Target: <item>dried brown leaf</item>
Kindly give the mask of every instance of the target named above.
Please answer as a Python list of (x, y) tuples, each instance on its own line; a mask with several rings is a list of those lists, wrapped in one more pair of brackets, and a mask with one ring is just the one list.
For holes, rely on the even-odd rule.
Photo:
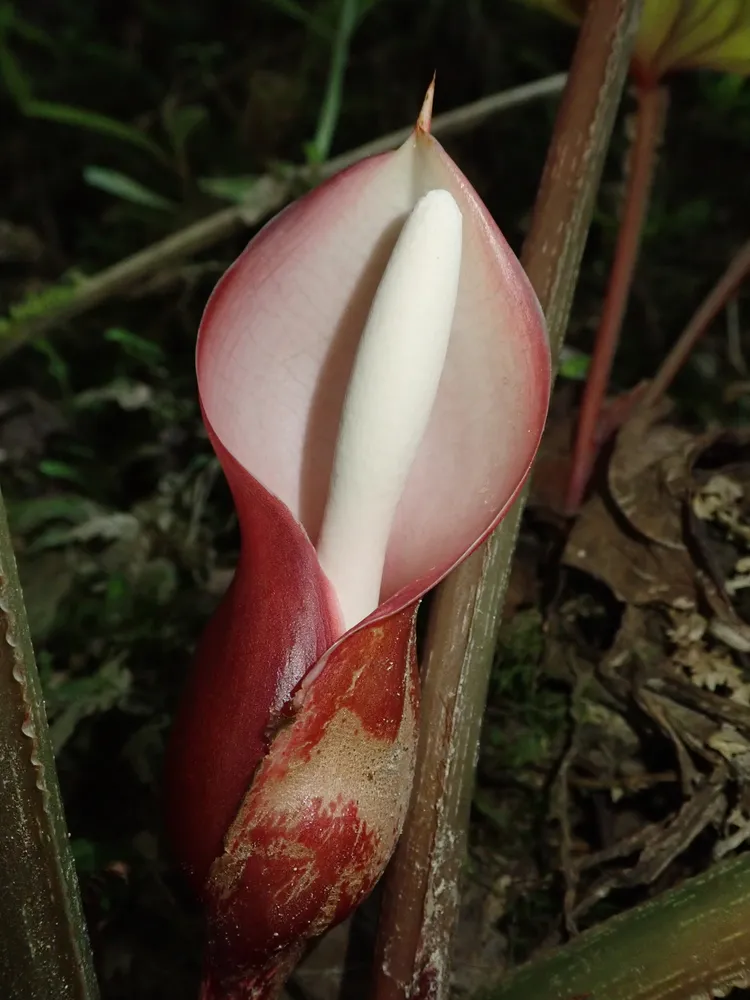
[(698, 596), (693, 562), (685, 549), (670, 548), (647, 541), (628, 531), (627, 527), (618, 520), (601, 496), (596, 495), (589, 500), (571, 532), (563, 556), (564, 564), (586, 572), (605, 583), (619, 600), (625, 603), (642, 604), (658, 603), (683, 608), (695, 608)]
[(618, 435), (608, 469), (608, 487), (613, 501), (635, 530), (651, 541), (669, 548), (683, 550), (682, 503), (687, 483), (685, 458), (694, 440), (694, 436), (679, 428), (661, 421), (665, 408), (661, 406), (655, 410), (638, 411), (624, 426)]

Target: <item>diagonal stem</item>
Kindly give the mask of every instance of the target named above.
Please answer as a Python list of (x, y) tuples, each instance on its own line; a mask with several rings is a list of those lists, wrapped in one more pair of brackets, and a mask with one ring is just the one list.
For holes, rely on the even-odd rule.
[(598, 427), (628, 300), (648, 206), (658, 146), (661, 138), (667, 98), (666, 91), (660, 87), (639, 87), (635, 140), (633, 145), (625, 198), (625, 206), (618, 233), (615, 255), (593, 353), (592, 361), (582, 400), (566, 499), (566, 510), (573, 514), (580, 506), (598, 450)]
[(483, 991), (472, 1000), (549, 1000), (553, 997), (611, 1000), (686, 1000), (690, 998), (735, 995), (733, 988), (748, 985), (747, 956), (750, 951), (750, 856), (744, 854), (684, 882), (680, 887), (662, 894), (587, 931), (566, 946), (547, 952), (514, 972), (502, 982)]
[[(423, 670), (422, 729), (413, 796), (406, 826), (387, 876), (373, 978), (375, 1000), (445, 1000), (450, 986), (449, 949), (458, 910), (459, 882), (466, 851), (466, 837), (478, 741), (504, 592), (524, 498), (520, 498), (494, 536), (439, 587), (431, 615)], [(593, 0), (584, 21), (555, 128), (522, 260), (547, 316), (554, 358), (558, 355), (571, 304), (599, 180), (627, 70), (640, 6), (639, 0)]]
[(667, 390), (697, 342), (717, 315), (727, 304), (750, 274), (750, 241), (747, 241), (735, 255), (724, 273), (697, 310), (663, 362), (653, 380), (638, 403), (638, 408), (652, 407)]
[[(91, 310), (114, 296), (120, 295), (152, 277), (157, 270), (164, 269), (206, 250), (220, 241), (257, 225), (284, 205), (293, 194), (295, 183), (312, 183), (330, 176), (362, 159), (398, 147), (414, 129), (411, 125), (384, 135), (335, 157), (322, 164), (293, 167), (285, 174), (270, 173), (259, 178), (241, 203), (219, 210), (169, 235), (125, 259), (73, 286), (56, 286), (61, 293), (59, 301), (29, 315), (14, 316), (13, 306), (9, 320), (0, 316), (0, 360), (53, 329)], [(489, 117), (502, 111), (560, 93), (565, 82), (565, 74), (554, 75), (489, 96), (434, 117), (431, 128), (432, 134), (441, 138), (475, 127)]]

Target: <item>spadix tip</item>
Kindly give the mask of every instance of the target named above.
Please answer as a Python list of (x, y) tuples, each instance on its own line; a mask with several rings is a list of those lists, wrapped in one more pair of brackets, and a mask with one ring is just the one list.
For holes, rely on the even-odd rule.
[[(443, 248), (454, 247), (460, 256), (462, 225), (462, 213), (455, 198), (448, 190), (439, 188), (431, 190), (421, 197), (412, 211), (408, 226), (411, 232), (425, 232), (422, 238), (428, 245)], [(437, 244), (432, 244), (432, 239), (438, 240)]]

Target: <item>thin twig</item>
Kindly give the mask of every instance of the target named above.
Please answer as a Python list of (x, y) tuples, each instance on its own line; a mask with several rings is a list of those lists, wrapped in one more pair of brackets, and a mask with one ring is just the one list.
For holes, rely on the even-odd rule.
[[(242, 203), (225, 208), (178, 231), (73, 287), (69, 298), (39, 316), (10, 323), (0, 342), (0, 358), (7, 356), (25, 344), (65, 322), (79, 316), (146, 279), (152, 278), (156, 271), (203, 251), (237, 232), (256, 226), (284, 204), (300, 182), (314, 183), (366, 157), (387, 151), (397, 146), (409, 136), (411, 126), (387, 134), (336, 157), (317, 167), (303, 166), (293, 168), (281, 176), (265, 175), (255, 183)], [(432, 133), (441, 137), (455, 134), (475, 126), (493, 114), (528, 102), (561, 93), (565, 82), (565, 73), (552, 76), (493, 95), (433, 118)]]
[(664, 88), (647, 87), (639, 89), (635, 140), (633, 145), (623, 212), (607, 292), (595, 341), (593, 356), (581, 403), (566, 501), (567, 512), (574, 513), (580, 505), (598, 450), (598, 435), (599, 423), (632, 283), (650, 196), (658, 146), (662, 136), (667, 97)]
[[(442, 1000), (448, 995), (450, 976), (448, 953), (458, 909), (460, 876), (466, 852), (466, 835), (480, 729), (508, 573), (523, 503), (523, 495), (493, 537), (439, 587), (431, 613), (423, 669), (422, 711), (423, 721), (414, 791), (406, 826), (386, 879), (374, 974), (376, 1000)], [(556, 125), (522, 260), (547, 316), (555, 360), (563, 338), (604, 159), (626, 75), (641, 0), (593, 0), (584, 21)]]
[(652, 407), (667, 390), (699, 339), (714, 319), (732, 297), (750, 273), (750, 240), (738, 251), (722, 276), (700, 306), (676, 342), (638, 403), (639, 407), (646, 408)]

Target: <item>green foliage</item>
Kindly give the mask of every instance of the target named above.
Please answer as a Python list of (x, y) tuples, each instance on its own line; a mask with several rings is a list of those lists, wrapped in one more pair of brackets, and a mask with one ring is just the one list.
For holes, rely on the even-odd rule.
[(584, 381), (589, 371), (591, 360), (591, 356), (586, 353), (564, 345), (561, 351), (558, 376), (574, 381)]
[(120, 662), (113, 660), (104, 663), (94, 672), (85, 676), (71, 679), (60, 673), (44, 669), (44, 661), (40, 663), (42, 680), (45, 691), (45, 698), (48, 715), (51, 720), (50, 733), (55, 753), (59, 753), (71, 737), (79, 723), (86, 717), (114, 709), (128, 710), (132, 684), (132, 673)]
[(162, 149), (139, 130), (115, 119), (81, 108), (54, 102), (25, 99), (19, 106), (19, 110), (27, 117), (68, 125), (87, 130), (131, 144), (149, 153), (162, 163), (168, 159)]
[(256, 182), (258, 177), (251, 175), (244, 176), (222, 177), (207, 177), (198, 179), (198, 185), (201, 191), (215, 198), (235, 203), (240, 203), (244, 201)]
[(125, 355), (137, 362), (160, 374), (164, 374), (163, 365), (166, 359), (163, 349), (156, 343), (122, 328), (111, 328), (105, 331), (104, 338), (111, 343), (119, 345)]
[(84, 178), (88, 184), (124, 200), (147, 207), (171, 212), (177, 207), (174, 203), (149, 189), (139, 182), (118, 171), (108, 168), (91, 165), (85, 168), (83, 172)]
[(344, 75), (348, 59), (348, 50), (360, 10), (360, 0), (340, 0), (337, 30), (334, 39), (326, 93), (320, 110), (317, 129), (313, 140), (306, 148), (308, 160), (313, 163), (321, 163), (328, 158), (340, 113), (344, 83)]
[(7, 317), (0, 317), (0, 338), (10, 332), (16, 324), (20, 324), (43, 316), (49, 312), (55, 311), (69, 302), (75, 296), (75, 285), (70, 282), (61, 282), (31, 293), (11, 306)]
[(47, 47), (55, 48), (52, 39), (19, 17), (10, 3), (0, 5), (0, 78), (22, 114), (27, 117), (81, 128), (131, 144), (149, 153), (160, 161), (165, 161), (164, 151), (140, 130), (106, 115), (60, 102), (35, 99), (33, 95), (33, 84), (12, 52), (11, 41), (14, 34)]
[(203, 105), (191, 104), (181, 105), (173, 100), (165, 102), (162, 106), (162, 121), (173, 150), (179, 161), (185, 160), (188, 140), (206, 124), (208, 119), (207, 109)]
[(540, 660), (544, 647), (541, 612), (536, 608), (518, 613), (501, 631), (497, 660), (492, 674), (490, 700), (500, 711), (486, 724), (486, 734), (489, 745), (510, 772), (522, 771), (526, 767), (541, 763), (549, 753), (552, 742), (564, 725), (567, 713), (567, 699), (562, 693), (550, 690), (540, 675)]

